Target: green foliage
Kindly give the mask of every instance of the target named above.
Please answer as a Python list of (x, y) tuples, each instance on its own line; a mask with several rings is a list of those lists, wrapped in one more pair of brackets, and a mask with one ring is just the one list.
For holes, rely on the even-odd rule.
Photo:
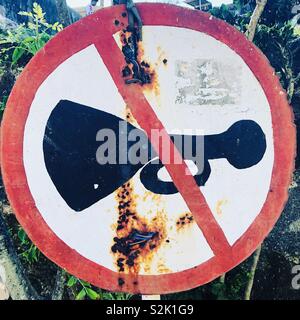
[(22, 252), (20, 255), (29, 263), (31, 264), (35, 262), (38, 262), (40, 256), (40, 252), (38, 249), (30, 240), (23, 229), (20, 227), (19, 226), (18, 237), (20, 241), (20, 245)]
[(92, 300), (129, 300), (132, 296), (131, 294), (121, 293), (114, 293), (106, 292), (100, 289), (92, 287), (93, 286), (89, 283), (79, 279), (73, 276), (69, 276), (68, 283), (67, 281), (67, 286), (71, 289), (74, 295), (76, 300), (83, 300), (86, 298), (88, 298)]
[(228, 300), (227, 295), (227, 288), (225, 283), (222, 283), (218, 280), (217, 280), (211, 283), (211, 292), (215, 299), (218, 300)]
[(230, 300), (239, 300), (243, 299), (245, 289), (250, 277), (250, 272), (247, 272), (243, 267), (240, 272), (235, 275), (230, 282), (227, 287), (227, 298)]
[(250, 7), (251, 8), (255, 6), (255, 2), (257, 1), (253, 0), (233, 0), (233, 3), (238, 11), (241, 12), (245, 6), (249, 5)]
[(271, 64), (279, 77), (283, 87), (287, 90), (289, 100), (291, 101), (295, 93), (295, 87), (300, 86), (299, 82), (300, 78), (296, 71), (298, 68), (296, 64), (300, 62), (295, 61), (294, 53), (291, 49), (292, 44), (299, 36), (295, 31), (295, 26), (291, 22), (287, 22), (283, 24), (277, 23), (270, 27), (262, 24), (258, 26), (254, 42), (263, 52), (268, 58)]
[(272, 65), (276, 70), (280, 72), (284, 67), (288, 60), (292, 60), (288, 51), (289, 43), (295, 39), (294, 30), (293, 26), (289, 23), (287, 23), (282, 26), (276, 24), (271, 27), (264, 25), (258, 25), (254, 42), (268, 57)]
[(230, 24), (236, 27), (239, 31), (244, 32), (245, 32), (251, 16), (251, 12), (247, 12), (246, 14), (241, 15), (239, 14), (239, 10), (237, 7), (236, 10), (229, 9), (229, 7), (228, 6), (223, 4), (219, 8), (217, 7), (213, 8), (210, 12), (212, 15), (220, 19), (225, 21)]
[(292, 8), (300, 1), (296, 0), (269, 0), (266, 6), (262, 16), (262, 23), (269, 26), (273, 26), (275, 24), (284, 24), (292, 18)]
[[(300, 35), (300, 30), (296, 23), (292, 21), (292, 7), (296, 4), (297, 0), (289, 1), (276, 0), (274, 1), (269, 1), (264, 11), (263, 16), (257, 28), (254, 40), (254, 42), (263, 52), (267, 57), (280, 79), (282, 86), (287, 92), (289, 101), (291, 101), (297, 91), (296, 89), (300, 84), (300, 77), (297, 71), (299, 68), (299, 61), (296, 61), (293, 50), (291, 50), (291, 46)], [(235, 9), (230, 9), (227, 5), (223, 5), (219, 8), (213, 8), (210, 13), (234, 26), (240, 31), (244, 33), (247, 29), (251, 16), (252, 12), (240, 14), (241, 9), (250, 4), (254, 9), (255, 5), (255, 1), (239, 0), (235, 0)]]
[(239, 300), (243, 299), (245, 288), (248, 282), (251, 274), (247, 271), (247, 267), (240, 265), (239, 272), (235, 272), (235, 270), (231, 271), (231, 272), (226, 274), (226, 278), (225, 282), (221, 282), (219, 278), (209, 284), (211, 293), (214, 299), (219, 300)]
[(19, 25), (17, 28), (9, 30), (0, 30), (0, 118), (1, 120), (8, 96), (9, 95), (15, 80), (28, 62), (53, 36), (55, 34), (63, 29), (63, 26), (58, 22), (51, 24), (45, 20), (45, 14), (43, 11), (41, 6), (34, 2), (32, 12), (20, 12), (19, 14), (28, 18), (28, 23)]
[(227, 22), (233, 25), (235, 24), (236, 15), (234, 12), (230, 11), (227, 5), (222, 4), (220, 7), (213, 7), (210, 11), (210, 13), (214, 16)]
[[(299, 0), (268, 0), (266, 6), (262, 15), (261, 23), (268, 26), (271, 26), (275, 24), (283, 24), (288, 21), (292, 18), (292, 8), (297, 4), (299, 4)], [(232, 0), (238, 13), (242, 13), (247, 15), (253, 11), (256, 5), (256, 0)]]
[(0, 51), (0, 53), (4, 54), (7, 52), (12, 52), (11, 57), (11, 61), (12, 65), (17, 64), (21, 58), (26, 54), (32, 56), (36, 54), (51, 38), (53, 34), (62, 30), (63, 26), (57, 22), (53, 24), (49, 24), (45, 19), (45, 14), (42, 9), (41, 6), (34, 2), (32, 12), (24, 12), (26, 11), (19, 12), (19, 15), (26, 16), (30, 19), (27, 25), (22, 24), (13, 30), (8, 30), (6, 34), (2, 35), (0, 38), (0, 45), (4, 46)]
[(6, 96), (5, 95), (2, 99), (1, 101), (0, 99), (0, 119), (2, 119), (3, 113), (4, 112), (8, 97)]

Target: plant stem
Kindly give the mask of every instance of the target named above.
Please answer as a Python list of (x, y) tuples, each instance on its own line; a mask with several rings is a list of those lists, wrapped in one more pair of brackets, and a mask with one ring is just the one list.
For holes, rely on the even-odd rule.
[(66, 273), (63, 269), (59, 269), (57, 272), (55, 285), (53, 291), (51, 298), (53, 300), (62, 300), (65, 286), (66, 278)]
[(225, 284), (226, 273), (225, 273), (220, 277), (219, 281), (220, 279), (220, 283)]
[(253, 41), (258, 23), (261, 16), (267, 3), (267, 0), (256, 0), (256, 6), (251, 17), (251, 18), (250, 22), (248, 26), (248, 30), (246, 31), (246, 35), (249, 40), (252, 41)]
[(62, 23), (64, 27), (65, 27), (71, 24), (72, 23), (70, 15), (67, 4), (66, 5), (66, 0), (55, 0), (56, 5), (59, 19), (60, 23)]
[(253, 255), (253, 261), (250, 272), (249, 279), (249, 280), (246, 287), (244, 298), (244, 300), (250, 300), (255, 276), (255, 274), (259, 259), (261, 252), (262, 245), (260, 245), (256, 250)]
[(43, 298), (39, 296), (31, 284), (26, 274), (22, 264), (15, 250), (14, 244), (8, 231), (8, 226), (3, 216), (2, 212), (0, 212), (0, 263), (3, 267), (5, 271), (6, 279), (7, 277), (6, 285), (9, 292), (10, 296), (13, 300), (43, 300)]

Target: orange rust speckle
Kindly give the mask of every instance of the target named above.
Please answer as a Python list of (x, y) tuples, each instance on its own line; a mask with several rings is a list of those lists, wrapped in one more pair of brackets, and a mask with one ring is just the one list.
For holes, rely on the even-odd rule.
[(189, 225), (194, 222), (194, 219), (191, 213), (189, 212), (183, 214), (177, 219), (176, 224), (177, 230), (183, 229), (185, 226)]
[(117, 209), (119, 213), (119, 218), (116, 227), (116, 235), (111, 249), (115, 257), (115, 262), (120, 273), (121, 272), (127, 272), (134, 275), (138, 274), (140, 270), (140, 265), (143, 264), (145, 271), (150, 270), (152, 260), (156, 251), (157, 251), (161, 244), (165, 242), (166, 238), (166, 229), (165, 225), (166, 219), (163, 212), (157, 212), (156, 216), (150, 221), (143, 217), (139, 216), (137, 209), (136, 200), (138, 196), (134, 192), (133, 183), (130, 181), (120, 187), (116, 192), (116, 199), (118, 203)]
[(151, 76), (151, 83), (143, 85), (143, 91), (146, 92), (153, 92), (157, 98), (158, 97), (160, 96), (160, 87), (158, 79), (158, 76), (154, 69), (151, 68), (151, 66), (150, 66), (150, 70), (149, 72)]
[(147, 72), (150, 74), (151, 78), (151, 83), (143, 85), (143, 91), (146, 92), (155, 92), (153, 93), (157, 96), (160, 96), (160, 88), (158, 78), (158, 76), (155, 70), (155, 68), (159, 65), (156, 63), (153, 65), (152, 65), (146, 61), (145, 56), (145, 52), (144, 47), (142, 42), (138, 42), (138, 59), (137, 59), (139, 63), (146, 63), (149, 67), (147, 68)]
[(139, 62), (142, 62), (143, 61), (145, 56), (145, 52), (144, 47), (142, 42), (138, 42), (137, 44), (138, 48), (138, 57), (137, 57)]
[(162, 261), (164, 260), (159, 260), (158, 267), (158, 272), (163, 274), (164, 273), (172, 273), (172, 270), (171, 270), (165, 266), (164, 262)]
[(150, 191), (146, 191), (143, 196), (142, 199), (143, 202), (146, 202), (147, 200), (151, 200), (157, 204), (158, 205), (160, 204), (162, 196), (160, 194), (156, 194)]
[(125, 111), (126, 121), (130, 123), (131, 124), (136, 126), (137, 125), (137, 121), (136, 120), (132, 114), (130, 109), (128, 105), (126, 105)]

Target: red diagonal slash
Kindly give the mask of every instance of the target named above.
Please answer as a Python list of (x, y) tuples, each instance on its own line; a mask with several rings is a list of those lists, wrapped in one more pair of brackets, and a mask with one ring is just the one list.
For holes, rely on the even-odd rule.
[[(164, 163), (162, 146), (169, 142), (170, 148), (170, 154), (174, 155), (174, 158), (182, 160), (182, 157), (171, 140), (163, 125), (144, 96), (141, 85), (126, 85), (122, 76), (121, 71), (125, 63), (124, 57), (120, 49), (112, 36), (102, 32), (95, 44), (96, 47), (113, 79), (120, 93), (135, 119), (145, 131), (154, 148), (165, 166), (178, 190), (182, 196), (215, 255), (219, 256), (221, 255), (230, 257), (231, 248), (222, 230), (213, 215), (203, 195), (195, 181), (194, 176), (186, 174), (189, 170), (184, 161), (175, 164), (173, 159), (168, 163)], [(163, 143), (159, 143), (158, 139), (151, 139), (151, 129), (161, 130)]]

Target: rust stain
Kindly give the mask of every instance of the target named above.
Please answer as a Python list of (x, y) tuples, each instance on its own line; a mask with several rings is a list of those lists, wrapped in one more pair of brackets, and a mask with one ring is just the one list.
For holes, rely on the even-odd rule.
[(152, 201), (153, 202), (158, 205), (160, 204), (162, 197), (162, 195), (153, 193), (154, 192), (149, 191), (145, 191), (143, 197), (142, 196), (142, 201), (145, 202), (148, 200)]
[(223, 206), (227, 204), (228, 202), (228, 200), (224, 199), (220, 200), (218, 200), (216, 206), (216, 212), (218, 215), (222, 215), (222, 210)]
[(160, 95), (160, 87), (158, 79), (158, 75), (155, 69), (159, 66), (156, 62), (152, 65), (146, 61), (144, 47), (142, 42), (138, 42), (138, 62), (139, 62), (143, 65), (145, 64), (147, 68), (147, 72), (151, 75), (151, 82), (143, 85), (143, 91), (146, 92), (150, 92), (155, 94), (155, 96), (159, 97)]
[[(145, 55), (145, 51), (143, 42), (139, 41), (134, 44), (136, 52), (136, 60), (140, 67), (140, 73), (142, 81), (140, 84), (143, 88), (144, 93), (153, 93), (158, 99), (160, 96), (160, 88), (158, 76), (157, 69), (160, 65), (167, 66), (168, 62), (165, 52), (159, 47), (157, 49), (158, 53), (158, 57), (157, 62), (151, 63), (146, 59)], [(123, 49), (129, 44), (133, 45), (133, 40), (132, 33), (124, 29), (120, 34), (120, 40), (122, 48), (123, 53), (124, 53)], [(122, 75), (125, 81), (130, 80), (134, 73), (134, 68), (133, 64), (126, 61), (126, 65), (122, 70)], [(126, 59), (126, 54), (124, 54), (124, 55)]]
[(172, 273), (172, 270), (171, 270), (165, 266), (165, 264), (163, 260), (161, 259), (160, 258), (158, 265), (158, 272), (161, 273)]
[[(157, 47), (158, 56), (157, 61), (152, 64), (149, 64), (149, 72), (151, 75), (151, 79), (152, 77), (151, 83), (144, 85), (143, 88), (144, 92), (152, 92), (158, 99), (160, 96), (160, 87), (158, 73), (155, 71), (162, 65), (167, 68), (168, 61), (166, 53), (160, 48), (162, 47)], [(139, 55), (138, 57), (139, 61), (144, 61), (146, 60), (144, 52), (144, 48), (142, 43), (139, 43)]]
[(143, 85), (143, 92), (145, 93), (150, 92), (148, 93), (153, 93), (155, 96), (159, 98), (160, 96), (160, 87), (157, 73), (150, 67), (149, 70), (150, 73), (152, 78), (151, 83), (150, 83)]
[[(115, 193), (115, 198), (117, 202), (118, 221), (112, 226), (117, 234), (113, 239), (113, 243), (111, 247), (111, 251), (114, 256), (115, 262), (117, 269), (120, 274), (118, 281), (119, 286), (123, 286), (125, 282), (122, 277), (122, 273), (128, 273), (132, 275), (133, 284), (138, 285), (137, 276), (142, 270), (146, 273), (151, 271), (153, 263), (153, 259), (160, 247), (171, 241), (167, 239), (166, 223), (167, 219), (164, 209), (159, 208), (161, 201), (161, 196), (148, 191), (139, 196), (134, 191), (133, 179), (129, 181), (121, 186)], [(126, 64), (122, 71), (122, 75), (125, 81), (135, 78), (133, 62), (126, 56), (126, 52), (132, 53), (126, 46), (135, 46), (136, 60), (140, 67), (141, 82), (137, 84), (142, 86), (144, 92), (150, 92), (159, 98), (160, 91), (157, 73), (156, 74), (155, 69), (160, 64), (167, 65), (167, 60), (164, 54), (159, 55), (159, 62), (152, 65), (146, 61), (143, 43), (139, 42), (134, 43), (132, 33), (124, 29), (120, 34), (120, 39), (124, 56), (126, 60)], [(150, 202), (157, 205), (157, 208), (148, 212), (144, 212), (143, 215), (139, 214), (137, 208), (137, 201)], [(125, 111), (126, 120), (133, 125), (138, 125), (128, 106), (126, 106)], [(157, 262), (157, 271), (160, 273), (172, 272), (165, 265), (162, 258)], [(147, 219), (144, 214), (156, 213), (153, 215)]]
[(145, 272), (151, 269), (151, 262), (158, 249), (165, 240), (166, 238), (166, 229), (165, 225), (166, 219), (164, 211), (158, 211), (155, 217), (149, 221), (145, 218), (140, 216), (137, 211), (137, 205), (136, 201), (138, 197), (134, 192), (133, 181), (129, 181), (120, 187), (116, 192), (116, 199), (118, 203), (117, 209), (119, 214), (119, 217), (116, 226), (116, 236), (113, 240), (113, 244), (111, 250), (115, 256), (116, 265), (118, 270), (120, 273), (125, 272), (135, 275), (139, 273), (141, 264), (143, 264)]
[[(133, 79), (138, 80), (130, 83), (138, 83), (143, 86), (145, 86), (152, 83), (153, 73), (152, 75), (153, 70), (150, 70), (150, 65), (140, 57), (144, 55), (143, 46), (141, 42), (134, 39), (136, 39), (133, 33), (128, 31), (127, 29), (125, 29), (120, 32), (120, 40), (122, 48), (123, 53), (126, 61), (126, 66), (122, 70), (122, 75), (126, 82)], [(135, 62), (135, 60), (138, 64), (138, 68)], [(136, 73), (134, 72), (136, 67)]]
[(189, 212), (186, 212), (179, 217), (176, 222), (176, 226), (178, 231), (184, 228), (189, 225), (191, 225), (194, 221), (193, 215)]
[(135, 126), (138, 126), (138, 124), (136, 120), (132, 114), (130, 109), (128, 105), (126, 105), (125, 111), (126, 121)]

